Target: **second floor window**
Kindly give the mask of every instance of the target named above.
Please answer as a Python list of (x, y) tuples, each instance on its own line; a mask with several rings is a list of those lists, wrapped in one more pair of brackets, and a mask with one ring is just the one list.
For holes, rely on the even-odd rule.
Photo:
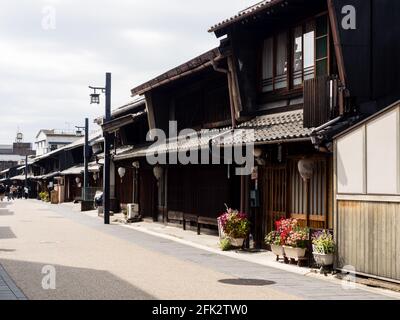
[(322, 15), (318, 17), (296, 26), (288, 31), (279, 33), (264, 40), (262, 54), (262, 92), (266, 93), (278, 90), (298, 88), (302, 86), (303, 82), (329, 73), (329, 27), (327, 15)]
[(288, 70), (287, 55), (287, 41), (288, 37), (286, 32), (282, 32), (276, 36), (268, 38), (264, 41), (263, 56), (263, 68), (262, 77), (263, 75), (262, 84), (263, 92), (269, 92), (275, 90), (283, 89), (287, 88), (287, 74)]

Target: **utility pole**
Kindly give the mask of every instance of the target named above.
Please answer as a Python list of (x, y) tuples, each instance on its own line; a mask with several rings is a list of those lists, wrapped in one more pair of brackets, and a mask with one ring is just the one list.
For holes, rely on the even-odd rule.
[(25, 192), (25, 190), (27, 190), (28, 186), (28, 156), (26, 151), (25, 160), (25, 188), (27, 188), (23, 191)]
[[(110, 136), (108, 132), (105, 132), (104, 135), (104, 170), (103, 174), (104, 180), (103, 190), (104, 212), (104, 224), (110, 224)], [(106, 88), (105, 93), (106, 97), (105, 110), (105, 123), (111, 120), (111, 73), (106, 73)]]
[(89, 179), (88, 165), (89, 155), (89, 119), (85, 117), (85, 135), (84, 154), (84, 190), (83, 199), (85, 201), (89, 201), (88, 197)]
[[(110, 224), (110, 147), (111, 141), (110, 136), (107, 132), (103, 132), (104, 140), (104, 151), (103, 186), (103, 199), (104, 221), (105, 224)], [(104, 93), (106, 98), (105, 107), (105, 116), (104, 123), (110, 122), (111, 118), (111, 73), (106, 73), (106, 87), (88, 87), (95, 91), (91, 95), (91, 104), (100, 104), (100, 95), (96, 91), (99, 90)]]

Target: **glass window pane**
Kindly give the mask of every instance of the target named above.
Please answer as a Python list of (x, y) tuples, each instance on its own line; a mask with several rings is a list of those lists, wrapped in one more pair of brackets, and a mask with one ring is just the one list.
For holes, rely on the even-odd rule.
[(294, 29), (293, 37), (294, 35), (293, 44), (293, 51), (294, 49), (293, 56), (293, 84), (294, 86), (303, 84), (302, 83), (302, 79), (303, 61), (303, 46), (302, 42), (303, 38), (303, 31), (301, 26)]
[(269, 38), (264, 41), (263, 56), (263, 63), (262, 84), (263, 92), (273, 91), (273, 38), (271, 38), (273, 37)]
[(322, 16), (316, 19), (316, 36), (319, 37), (323, 36), (328, 34), (328, 22), (326, 14), (325, 16)]
[(317, 46), (316, 50), (317, 56), (316, 58), (319, 59), (324, 58), (328, 56), (327, 41), (328, 38), (327, 37), (323, 37), (318, 39), (316, 44)]
[(287, 70), (287, 33), (285, 32), (280, 34), (279, 34), (277, 38), (276, 59), (276, 68), (275, 85), (275, 89), (281, 89), (287, 87), (287, 76), (286, 78)]
[(324, 59), (317, 62), (317, 67), (316, 74), (317, 72), (317, 77), (324, 76), (328, 74), (327, 62), (328, 60), (326, 59)]
[(315, 32), (313, 28), (313, 24), (310, 23), (306, 25), (306, 32), (304, 35), (304, 80), (306, 80), (314, 78), (314, 74), (315, 54)]

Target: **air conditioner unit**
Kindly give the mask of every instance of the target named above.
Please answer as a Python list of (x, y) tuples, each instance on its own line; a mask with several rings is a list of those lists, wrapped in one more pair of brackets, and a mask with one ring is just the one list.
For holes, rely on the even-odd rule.
[(136, 220), (140, 219), (139, 209), (139, 205), (137, 204), (128, 204), (127, 207), (127, 216), (128, 220)]

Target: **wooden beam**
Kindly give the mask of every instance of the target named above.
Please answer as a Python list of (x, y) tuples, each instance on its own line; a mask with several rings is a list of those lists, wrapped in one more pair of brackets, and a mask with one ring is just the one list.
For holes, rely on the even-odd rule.
[(153, 104), (153, 100), (151, 92), (149, 92), (145, 94), (146, 102), (146, 107), (148, 119), (149, 127), (150, 130), (155, 129), (156, 129), (156, 124), (154, 108)]
[(235, 114), (236, 119), (238, 119), (241, 111), (243, 110), (240, 94), (239, 86), (236, 69), (235, 65), (233, 61), (233, 57), (229, 56), (227, 59), (229, 71), (231, 75), (232, 85), (232, 92), (234, 104)]
[(340, 39), (338, 27), (338, 23), (333, 0), (327, 0), (329, 17), (330, 22), (331, 26), (333, 40), (334, 42), (335, 52), (337, 60), (339, 72), (339, 76), (343, 86), (346, 86), (346, 72), (344, 64), (344, 60), (341, 46), (340, 41)]

